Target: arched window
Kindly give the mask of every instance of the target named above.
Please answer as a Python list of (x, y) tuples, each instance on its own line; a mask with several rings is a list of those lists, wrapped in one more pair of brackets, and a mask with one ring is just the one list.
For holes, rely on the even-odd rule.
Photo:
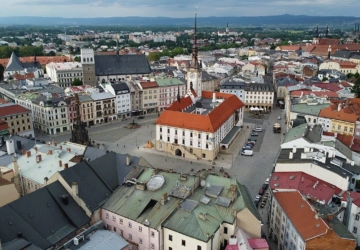
[(87, 58), (87, 62), (89, 62), (89, 58)]
[(91, 62), (93, 62), (93, 58), (91, 56), (90, 61)]
[(83, 61), (84, 62), (86, 62), (86, 58), (84, 56)]

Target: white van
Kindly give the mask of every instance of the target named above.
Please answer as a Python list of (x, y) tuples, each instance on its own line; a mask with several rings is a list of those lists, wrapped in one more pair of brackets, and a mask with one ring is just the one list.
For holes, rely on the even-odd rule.
[(261, 127), (257, 127), (253, 129), (253, 131), (258, 132), (262, 132), (262, 128)]
[(246, 149), (242, 151), (241, 154), (242, 155), (253, 156), (253, 150), (250, 150)]

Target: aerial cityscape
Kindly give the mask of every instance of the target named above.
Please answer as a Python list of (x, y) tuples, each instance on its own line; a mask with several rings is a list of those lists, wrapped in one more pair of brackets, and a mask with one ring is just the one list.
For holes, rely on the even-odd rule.
[(145, 4), (139, 1), (89, 1), (34, 1), (30, 3), (18, 0), (5, 5), (0, 20), (0, 250), (72, 249), (173, 250), (339, 250), (360, 249), (360, 17), (356, 17), (360, 2), (349, 0), (338, 6), (336, 1), (269, 1), (257, 0), (240, 4), (234, 0), (172, 3), (160, 0)]

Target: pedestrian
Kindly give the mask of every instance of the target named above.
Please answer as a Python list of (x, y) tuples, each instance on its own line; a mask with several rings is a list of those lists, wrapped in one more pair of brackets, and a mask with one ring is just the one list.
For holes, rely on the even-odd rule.
[(117, 147), (119, 147), (119, 144), (117, 144)]
[(125, 149), (125, 144), (124, 147)]

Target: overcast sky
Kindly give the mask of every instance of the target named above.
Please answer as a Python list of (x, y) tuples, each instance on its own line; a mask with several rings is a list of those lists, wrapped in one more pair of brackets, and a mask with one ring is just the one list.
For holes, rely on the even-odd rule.
[(1, 11), (0, 16), (27, 16), (82, 17), (103, 17), (126, 16), (135, 16), (154, 17), (158, 16), (173, 17), (191, 17), (197, 8), (198, 17), (215, 16), (250, 16), (291, 14), (298, 15), (316, 15), (327, 16), (331, 15), (352, 16), (360, 16), (360, 0), (180, 0), (76, 0), (0, 0)]

